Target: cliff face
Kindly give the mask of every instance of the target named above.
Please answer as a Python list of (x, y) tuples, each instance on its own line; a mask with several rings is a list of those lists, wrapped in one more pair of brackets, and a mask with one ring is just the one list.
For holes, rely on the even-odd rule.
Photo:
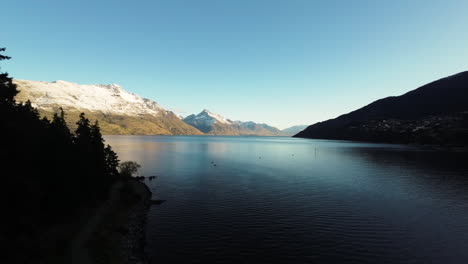
[(296, 137), (326, 139), (337, 139), (402, 143), (459, 144), (465, 145), (468, 137), (467, 131), (468, 91), (468, 72), (464, 72), (430, 83), (400, 96), (384, 98), (357, 110), (339, 117), (312, 125), (296, 135)]

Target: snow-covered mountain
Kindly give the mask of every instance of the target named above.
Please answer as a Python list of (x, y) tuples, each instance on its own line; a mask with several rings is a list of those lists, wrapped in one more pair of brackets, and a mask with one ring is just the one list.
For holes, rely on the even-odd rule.
[(231, 121), (224, 118), (224, 117), (214, 114), (209, 111), (205, 109), (203, 111), (196, 115), (193, 114), (188, 116), (183, 119), (184, 122), (190, 125), (195, 127), (201, 131), (205, 133), (210, 133), (214, 126), (218, 126), (223, 127), (231, 125)]
[(99, 84), (93, 85), (84, 85), (63, 81), (45, 82), (41, 81), (15, 80), (20, 92), (15, 99), (19, 102), (29, 100), (44, 116), (50, 116), (61, 107), (67, 112), (69, 124), (73, 127), (79, 113), (85, 112), (88, 118), (99, 121), (104, 134), (202, 134), (200, 131), (186, 124), (176, 115), (172, 112), (164, 109), (155, 102), (132, 93), (128, 92), (118, 85), (114, 84), (106, 85)]
[(207, 134), (216, 135), (248, 135), (271, 136), (283, 136), (284, 134), (279, 129), (270, 126), (266, 124), (260, 124), (250, 121), (246, 122), (238, 121), (233, 121), (211, 112), (205, 109), (197, 115), (194, 114), (190, 115), (183, 119), (183, 121), (192, 126)]
[(17, 102), (23, 102), (30, 100), (33, 106), (37, 108), (41, 114), (49, 118), (62, 107), (66, 112), (68, 125), (73, 129), (80, 113), (84, 112), (90, 120), (98, 120), (104, 134), (132, 134), (153, 135), (157, 134), (170, 135), (200, 135), (205, 133), (212, 135), (246, 135), (281, 136), (286, 134), (277, 128), (253, 122), (233, 121), (204, 109), (201, 113), (183, 118), (163, 108), (155, 102), (125, 90), (117, 84), (104, 85), (100, 84), (85, 85), (62, 81), (49, 82), (24, 80), (14, 80), (20, 92), (16, 97)]
[(34, 99), (33, 106), (44, 110), (54, 110), (58, 105), (65, 109), (73, 109), (93, 111), (100, 111), (107, 114), (118, 114), (134, 116), (145, 114), (155, 115), (165, 110), (155, 102), (126, 91), (123, 88), (116, 84), (103, 85), (99, 84), (95, 85), (83, 85), (59, 80), (51, 82), (20, 80), (14, 80), (21, 92), (16, 99)]

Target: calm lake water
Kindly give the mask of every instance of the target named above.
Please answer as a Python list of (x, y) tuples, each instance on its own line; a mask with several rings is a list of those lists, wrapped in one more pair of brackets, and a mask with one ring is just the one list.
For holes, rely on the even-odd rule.
[(134, 160), (142, 164), (142, 175), (158, 175), (159, 179), (148, 182), (155, 199), (166, 199), (165, 203), (151, 208), (147, 230), (147, 251), (155, 263), (329, 263), (334, 262), (357, 263), (468, 263), (468, 160), (466, 154), (425, 150), (401, 145), (373, 144), (339, 141), (313, 140), (277, 137), (142, 136), (107, 136), (106, 140), (118, 153), (121, 160)]

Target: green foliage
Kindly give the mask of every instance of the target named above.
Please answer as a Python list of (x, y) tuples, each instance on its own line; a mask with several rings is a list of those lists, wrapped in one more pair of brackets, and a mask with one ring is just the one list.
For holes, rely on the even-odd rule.
[(125, 161), (120, 164), (119, 167), (120, 174), (122, 178), (128, 178), (132, 177), (137, 174), (139, 170), (141, 167), (141, 165), (136, 162), (132, 161)]

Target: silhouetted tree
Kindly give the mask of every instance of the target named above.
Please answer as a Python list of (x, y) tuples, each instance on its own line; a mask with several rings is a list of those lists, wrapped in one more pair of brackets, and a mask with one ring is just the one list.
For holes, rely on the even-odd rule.
[[(18, 91), (15, 84), (13, 84), (13, 78), (10, 78), (7, 73), (0, 72), (0, 102), (12, 104), (16, 103), (15, 102), (14, 98), (18, 92)], [(0, 54), (0, 61), (7, 60), (11, 59), (11, 57)], [(4, 52), (6, 48), (0, 48), (0, 52)]]
[(110, 145), (107, 145), (104, 151), (106, 168), (106, 172), (110, 177), (113, 181), (118, 179), (119, 177), (119, 173), (117, 169), (119, 165), (119, 160), (117, 155), (112, 149)]
[(59, 108), (60, 112), (59, 114), (55, 113), (54, 113), (51, 124), (51, 128), (55, 130), (55, 134), (63, 139), (67, 140), (67, 141), (72, 138), (72, 136), (65, 119), (65, 113), (62, 107)]
[(77, 122), (77, 128), (75, 132), (75, 140), (76, 144), (84, 148), (89, 147), (89, 143), (91, 142), (91, 132), (90, 123), (89, 119), (86, 118), (84, 113), (81, 113)]
[(94, 167), (95, 178), (94, 178), (96, 190), (98, 196), (106, 196), (106, 187), (111, 181), (110, 176), (107, 172), (106, 168), (105, 149), (104, 140), (101, 133), (98, 121), (96, 120), (94, 124), (90, 126), (90, 146), (92, 163)]
[(129, 178), (133, 176), (138, 172), (141, 167), (141, 165), (136, 162), (132, 161), (127, 161), (120, 163), (119, 168), (120, 174), (122, 178)]
[(90, 126), (90, 137), (92, 148), (97, 152), (102, 152), (103, 154), (104, 148), (104, 140), (100, 131), (100, 129), (98, 121), (96, 120), (94, 124)]

